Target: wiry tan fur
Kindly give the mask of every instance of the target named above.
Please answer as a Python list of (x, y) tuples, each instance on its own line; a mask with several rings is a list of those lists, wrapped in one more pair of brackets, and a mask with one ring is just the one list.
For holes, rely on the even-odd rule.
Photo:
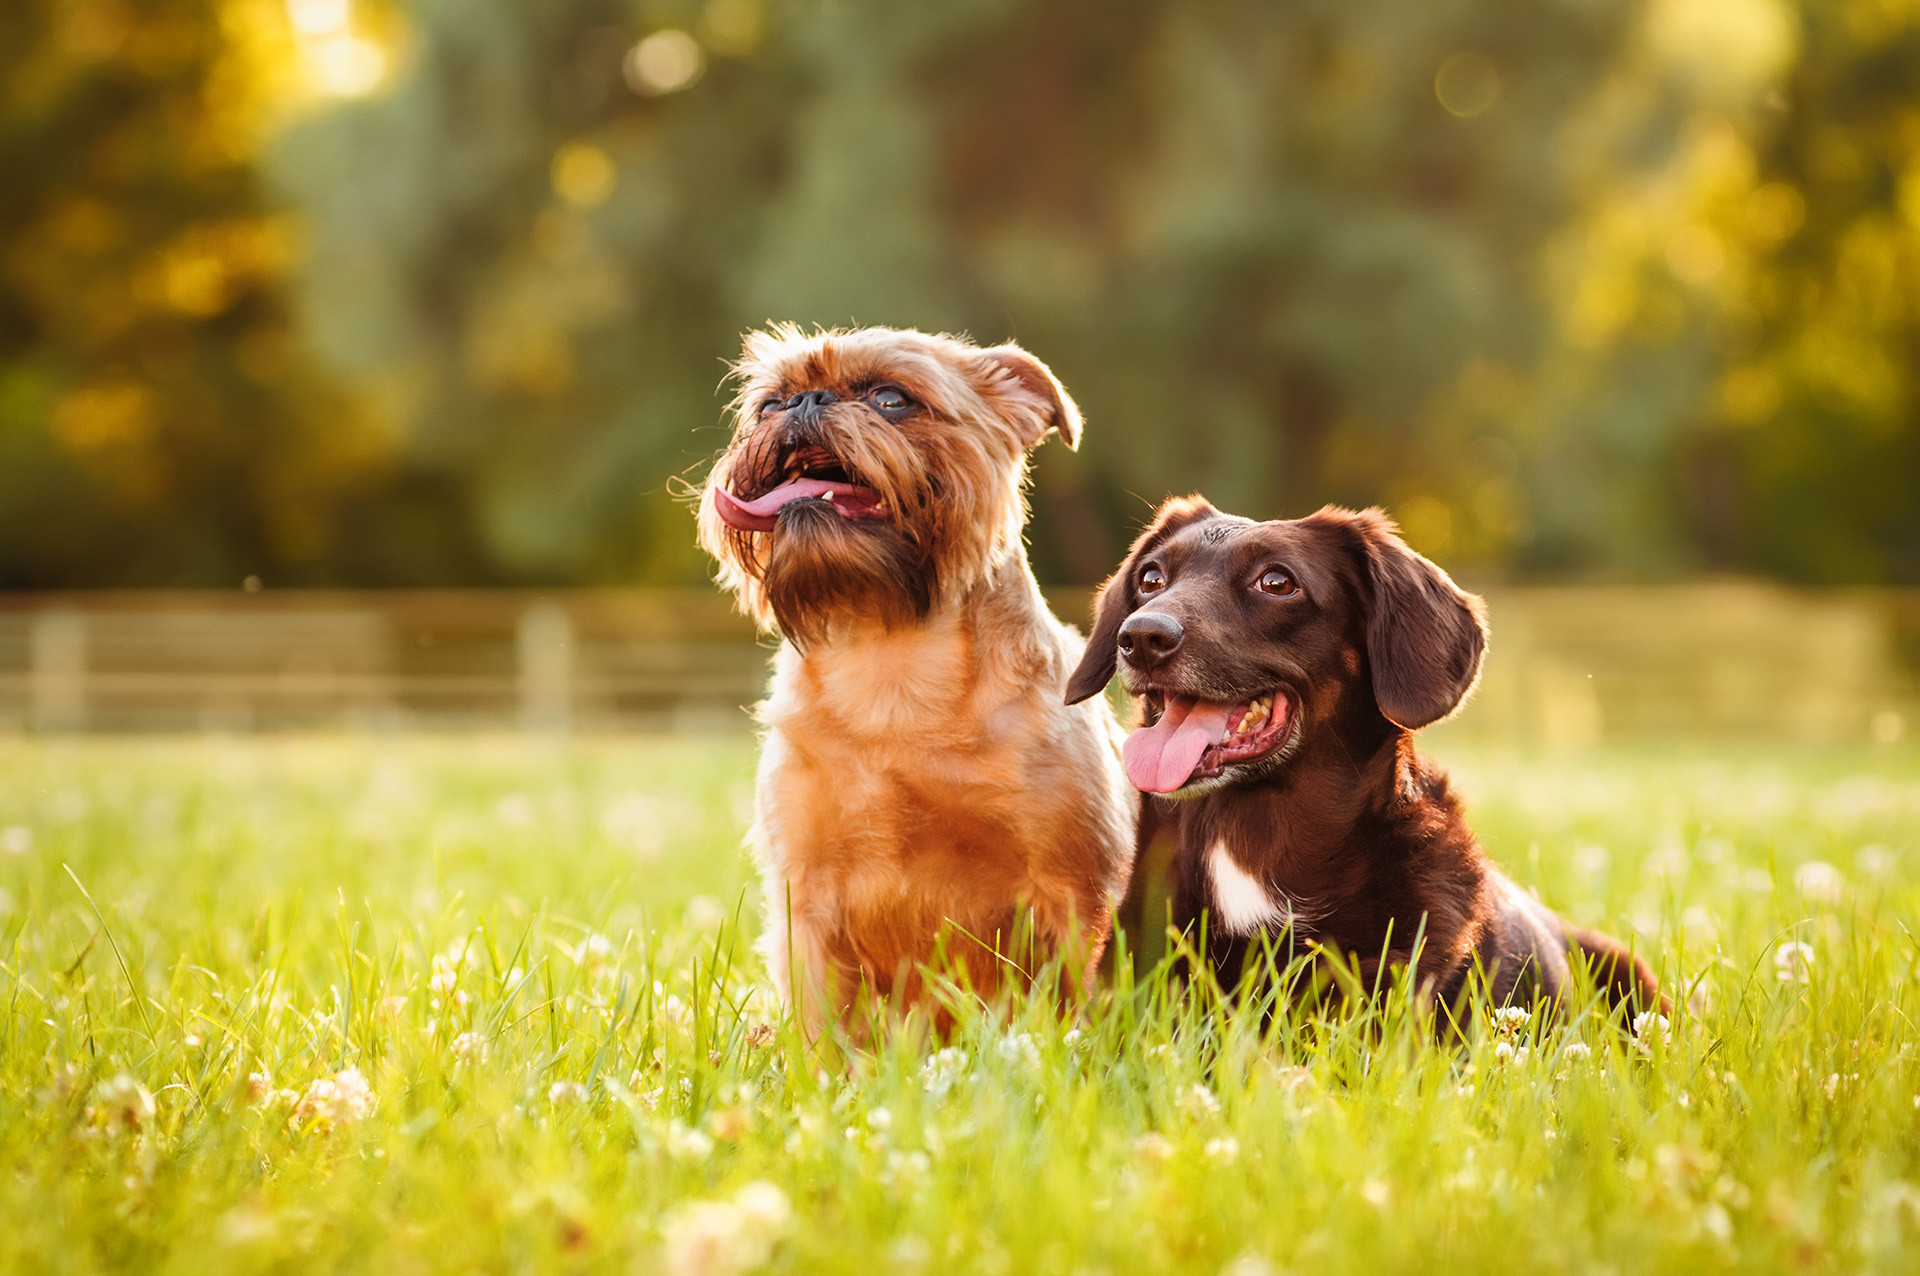
[[(810, 1020), (843, 1019), (866, 987), (901, 1009), (926, 997), (917, 968), (941, 958), (984, 996), (1057, 956), (1082, 980), (1092, 977), (1131, 867), (1137, 801), (1119, 766), (1119, 730), (1102, 699), (1067, 708), (1062, 690), (1083, 649), (1079, 635), (1052, 617), (1032, 577), (1021, 540), (1026, 452), (1053, 429), (1077, 444), (1079, 412), (1043, 365), (1011, 345), (983, 351), (951, 338), (884, 329), (807, 334), (786, 327), (747, 337), (734, 439), (709, 476), (699, 513), (701, 543), (721, 562), (720, 580), (762, 624), (785, 635), (759, 715), (765, 730), (751, 842), (762, 873), (766, 907), (764, 948), (777, 983), (789, 997), (798, 976)], [(784, 515), (776, 532), (742, 532), (724, 525), (713, 507), (717, 484), (750, 499), (778, 482), (783, 418), (762, 405), (816, 388), (841, 397), (812, 427), (847, 468), (885, 497), (891, 518), (852, 525), (831, 512)], [(887, 422), (860, 397), (876, 381), (898, 386), (924, 407), (907, 421)], [(1032, 948), (1018, 949), (1013, 937), (1029, 925)]]

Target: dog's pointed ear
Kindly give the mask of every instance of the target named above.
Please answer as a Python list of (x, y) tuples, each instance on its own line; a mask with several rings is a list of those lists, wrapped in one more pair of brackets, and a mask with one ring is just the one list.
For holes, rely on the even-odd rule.
[(982, 355), (999, 374), (999, 380), (1009, 395), (1022, 401), (1030, 427), (1023, 444), (1029, 448), (1037, 446), (1049, 430), (1056, 430), (1069, 449), (1077, 450), (1082, 430), (1082, 417), (1076, 404), (1046, 365), (1016, 345), (1010, 343), (982, 351)]
[(1172, 498), (1162, 504), (1151, 524), (1136, 540), (1123, 563), (1098, 592), (1094, 610), (1094, 625), (1081, 661), (1067, 681), (1065, 703), (1073, 706), (1102, 691), (1117, 670), (1119, 629), (1132, 611), (1133, 580), (1143, 556), (1173, 532), (1219, 514), (1202, 496)]
[(1370, 599), (1367, 626), (1367, 644), (1375, 700), (1384, 717), (1408, 731), (1436, 723), (1454, 712), (1476, 685), (1482, 668), (1488, 635), (1483, 600), (1458, 588), (1445, 571), (1407, 546), (1390, 517), (1376, 508), (1353, 514), (1341, 512), (1359, 534)]

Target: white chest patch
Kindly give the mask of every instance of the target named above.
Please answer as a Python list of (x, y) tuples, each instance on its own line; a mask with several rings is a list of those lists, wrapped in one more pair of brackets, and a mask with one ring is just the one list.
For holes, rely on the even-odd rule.
[(1207, 853), (1207, 867), (1212, 889), (1214, 921), (1217, 932), (1229, 935), (1242, 936), (1285, 925), (1294, 912), (1284, 897), (1278, 899), (1260, 882), (1241, 868), (1231, 857), (1223, 840), (1214, 843)]

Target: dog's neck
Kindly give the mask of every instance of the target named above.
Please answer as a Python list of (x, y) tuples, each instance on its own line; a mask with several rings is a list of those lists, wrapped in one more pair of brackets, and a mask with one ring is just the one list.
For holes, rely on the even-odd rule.
[(764, 711), (770, 722), (808, 716), (811, 730), (827, 725), (812, 716), (831, 714), (838, 728), (859, 737), (892, 734), (933, 745), (965, 743), (958, 737), (991, 722), (994, 707), (1038, 686), (1058, 686), (1066, 676), (1052, 631), (1056, 626), (1023, 553), (1010, 553), (988, 579), (935, 607), (917, 624), (889, 626), (856, 618), (834, 626), (826, 639), (803, 650), (784, 642), (777, 658), (776, 694)]

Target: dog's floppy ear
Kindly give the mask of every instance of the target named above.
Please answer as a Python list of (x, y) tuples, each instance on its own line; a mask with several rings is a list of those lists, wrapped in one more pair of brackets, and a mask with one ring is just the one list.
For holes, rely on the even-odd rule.
[(1103, 690), (1117, 670), (1119, 629), (1132, 610), (1132, 582), (1142, 556), (1168, 535), (1195, 522), (1218, 515), (1218, 511), (1198, 495), (1166, 500), (1156, 513), (1154, 520), (1135, 542), (1123, 564), (1103, 586), (1096, 597), (1094, 627), (1080, 663), (1068, 680), (1064, 701), (1069, 705), (1080, 703)]
[(1383, 715), (1403, 729), (1419, 729), (1447, 717), (1463, 702), (1479, 678), (1487, 642), (1487, 627), (1482, 600), (1458, 588), (1444, 570), (1406, 546), (1391, 518), (1376, 508), (1345, 516), (1359, 534), (1370, 597), (1367, 625), (1367, 643), (1375, 700)]
[(982, 356), (994, 367), (1006, 374), (1003, 383), (1010, 383), (1011, 390), (1030, 410), (1030, 431), (1024, 442), (1028, 448), (1036, 446), (1050, 430), (1057, 430), (1069, 449), (1077, 450), (1082, 428), (1082, 418), (1078, 407), (1046, 365), (1014, 344), (1010, 343), (982, 351)]

